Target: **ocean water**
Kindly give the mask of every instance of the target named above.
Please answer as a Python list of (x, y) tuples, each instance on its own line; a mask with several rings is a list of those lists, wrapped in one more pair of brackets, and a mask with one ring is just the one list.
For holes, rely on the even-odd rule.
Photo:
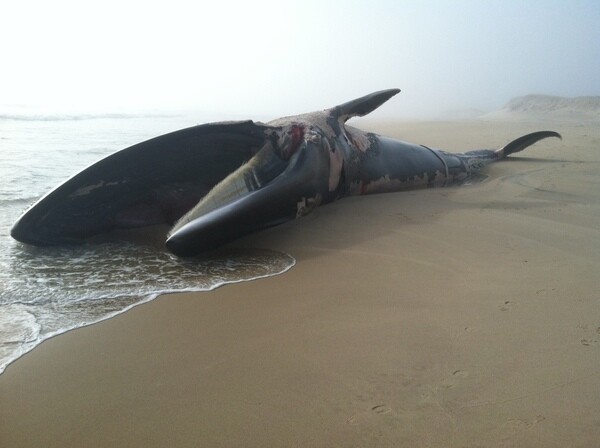
[(222, 285), (284, 273), (296, 263), (290, 255), (263, 249), (232, 250), (203, 259), (183, 260), (173, 256), (164, 249), (161, 238), (136, 238), (129, 242), (114, 241), (71, 247), (37, 248), (15, 242), (9, 234), (12, 223), (34, 202), (50, 190), (90, 164), (118, 150), (155, 136), (205, 121), (192, 116), (62, 115), (0, 115), (0, 373), (13, 361), (48, 338), (72, 329), (98, 322), (116, 315), (167, 292), (211, 290)]

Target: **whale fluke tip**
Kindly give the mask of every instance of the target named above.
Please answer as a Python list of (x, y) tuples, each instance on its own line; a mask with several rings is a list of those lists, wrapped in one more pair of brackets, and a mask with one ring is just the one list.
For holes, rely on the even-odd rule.
[(519, 152), (526, 148), (543, 139), (551, 137), (555, 137), (562, 140), (562, 136), (558, 132), (552, 131), (539, 131), (521, 137), (516, 139), (509, 143), (495, 152), (502, 158), (514, 153)]

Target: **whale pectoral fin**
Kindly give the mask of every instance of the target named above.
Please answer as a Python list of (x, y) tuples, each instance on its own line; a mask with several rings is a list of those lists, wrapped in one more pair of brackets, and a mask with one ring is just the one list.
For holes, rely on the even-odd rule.
[(376, 92), (370, 94), (339, 105), (329, 110), (332, 115), (339, 119), (342, 123), (346, 122), (349, 118), (366, 115), (376, 109), (395, 95), (400, 92), (400, 89), (389, 89)]
[(550, 137), (556, 137), (562, 140), (562, 136), (558, 133), (554, 131), (540, 131), (538, 132), (534, 132), (518, 138), (512, 141), (502, 148), (495, 151), (497, 157), (502, 158), (506, 157), (511, 154), (522, 151), (524, 149), (543, 139)]

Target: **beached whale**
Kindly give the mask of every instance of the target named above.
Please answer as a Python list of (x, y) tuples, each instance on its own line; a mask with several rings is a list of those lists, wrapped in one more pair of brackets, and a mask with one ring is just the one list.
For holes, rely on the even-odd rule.
[(12, 228), (11, 235), (21, 242), (36, 245), (57, 245), (83, 242), (90, 237), (117, 229), (140, 227), (167, 223), (173, 225), (166, 239), (167, 248), (176, 255), (192, 256), (217, 247), (249, 233), (307, 214), (314, 208), (345, 196), (449, 185), (465, 181), (488, 163), (518, 152), (544, 138), (561, 136), (555, 131), (543, 131), (525, 135), (496, 150), (478, 150), (455, 154), (362, 131), (344, 124), (349, 118), (368, 114), (396, 94), (398, 88), (373, 93), (327, 110), (274, 120), (266, 124), (250, 121), (211, 123), (184, 129), (160, 136), (119, 151), (92, 165), (53, 190), (26, 211)]

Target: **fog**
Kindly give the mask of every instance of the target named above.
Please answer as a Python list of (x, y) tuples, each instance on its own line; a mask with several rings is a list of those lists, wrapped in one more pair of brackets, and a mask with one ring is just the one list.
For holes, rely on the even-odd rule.
[(0, 109), (95, 112), (169, 112), (192, 109), (214, 117), (230, 114), (237, 117), (269, 118), (325, 108), (377, 90), (399, 87), (402, 93), (376, 113), (378, 117), (433, 117), (454, 111), (498, 109), (512, 97), (533, 93), (567, 96), (600, 95), (600, 1), (402, 1), (398, 0), (338, 1), (177, 1), (23, 1), (6, 2), (2, 7), (0, 93)]

